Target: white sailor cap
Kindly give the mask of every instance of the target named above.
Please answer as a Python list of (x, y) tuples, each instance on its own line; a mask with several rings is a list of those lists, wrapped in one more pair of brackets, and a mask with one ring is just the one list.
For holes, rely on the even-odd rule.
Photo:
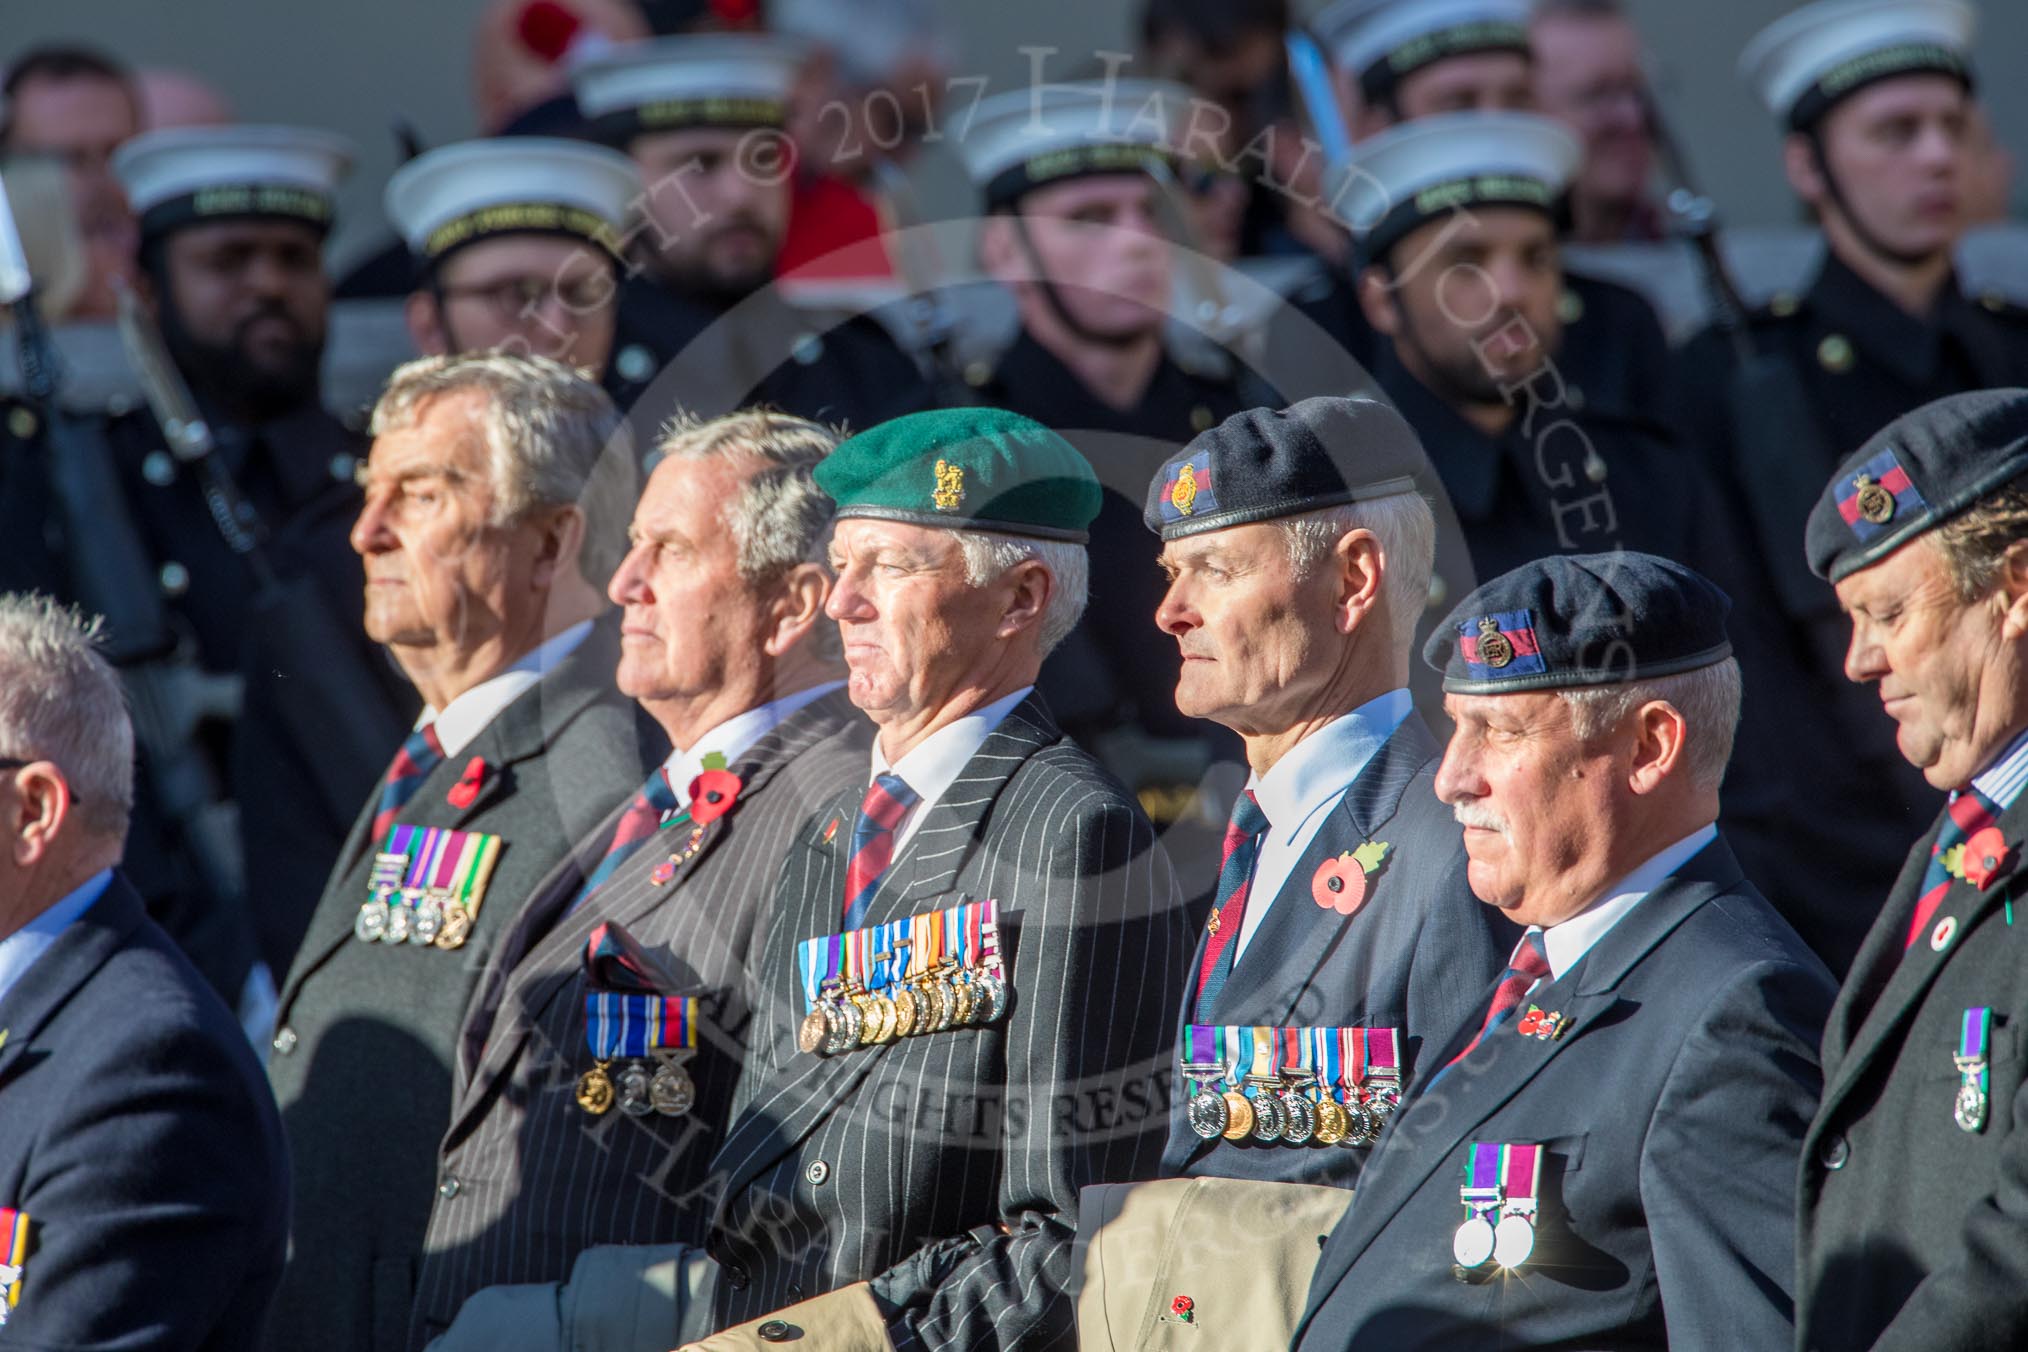
[(629, 157), (606, 147), (557, 138), (507, 137), (468, 141), (436, 148), (406, 163), (390, 178), (384, 195), (385, 211), (416, 259), (430, 265), (468, 243), (503, 234), (539, 233), (571, 236), (612, 249), (625, 227), (629, 206), (641, 191), (638, 169)]
[(1401, 81), (1422, 68), (1449, 57), (1495, 51), (1529, 52), (1528, 26), (1530, 13), (1528, 0), (1341, 0), (1318, 15), (1312, 27), (1336, 66), (1355, 76), (1368, 100), (1386, 101)]
[(642, 133), (701, 127), (741, 129), (782, 127), (787, 120), (789, 99), (812, 48), (800, 39), (761, 33), (708, 33), (668, 36), (624, 46), (574, 69), (571, 80), (580, 112), (597, 127), (601, 135), (620, 145)]
[(1364, 141), (1355, 148), (1347, 184), (1332, 204), (1352, 228), (1363, 261), (1378, 261), (1406, 235), (1429, 220), (1474, 207), (1522, 206), (1552, 215), (1583, 161), (1582, 146), (1559, 122), (1529, 114), (1502, 112), (1461, 112), (1414, 119)]
[(1977, 10), (1962, 0), (1820, 0), (1784, 16), (1759, 33), (1742, 53), (1739, 72), (1790, 130), (1803, 131), (1814, 125), (1836, 102), (1879, 80), (1914, 73), (1942, 73), (1972, 85), (1970, 48), (1977, 23)]
[(321, 130), (288, 126), (232, 125), (209, 127), (181, 127), (142, 133), (120, 145), (110, 163), (140, 221), (143, 237), (151, 238), (185, 225), (229, 217), (275, 217), (303, 222), (323, 232), (333, 220), (336, 188), (355, 162), (355, 148), (348, 139)]
[(995, 95), (981, 101), (956, 147), (971, 178), (981, 190), (988, 210), (1010, 205), (1027, 192), (1045, 184), (1093, 174), (1147, 172), (1155, 162), (1173, 162), (1177, 138), (1185, 132), (1192, 99), (1189, 89), (1170, 81), (1113, 79), (1040, 84)]

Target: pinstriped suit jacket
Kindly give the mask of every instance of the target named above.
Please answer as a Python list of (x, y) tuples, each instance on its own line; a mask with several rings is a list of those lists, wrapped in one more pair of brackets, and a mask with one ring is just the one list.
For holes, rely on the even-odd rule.
[(733, 1126), (713, 1165), (713, 1184), (724, 1189), (708, 1246), (721, 1265), (715, 1318), (726, 1326), (852, 1282), (873, 1279), (900, 1348), (1071, 1347), (1074, 1304), (1064, 1295), (1079, 1188), (1091, 1183), (1152, 1177), (1165, 1133), (1174, 1011), (1191, 945), (1169, 864), (1132, 796), (1056, 728), (1039, 699), (1019, 703), (925, 817), (878, 886), (866, 922), (878, 924), (966, 900), (997, 899), (1013, 1004), (996, 1025), (921, 1036), (828, 1059), (797, 1052), (793, 1034), (805, 1010), (795, 963), (797, 941), (838, 932), (856, 788), (817, 816), (789, 851), (779, 902), (758, 973), (755, 1047), (740, 1085)]
[[(699, 1188), (728, 1118), (751, 1016), (746, 988), (755, 943), (764, 938), (782, 858), (803, 822), (832, 799), (866, 779), (871, 728), (840, 691), (798, 710), (731, 765), (743, 786), (732, 812), (707, 828), (699, 851), (662, 887), (649, 876), (681, 841), (650, 841), (577, 910), (564, 912), (607, 849), (621, 813), (616, 809), (544, 880), (483, 980), (463, 1030), (452, 1121), (441, 1145), (440, 1172), (460, 1180), (458, 1196), (435, 1202), (421, 1261), (411, 1343), (419, 1347), (447, 1327), (467, 1297), (485, 1285), (563, 1281), (579, 1251), (597, 1245), (702, 1242), (711, 1209), (708, 1192)], [(574, 1103), (575, 1080), (593, 1064), (584, 1039), (582, 954), (593, 928), (608, 919), (624, 925), (679, 983), (675, 993), (703, 996), (699, 1054), (686, 1066), (698, 1088), (697, 1106), (684, 1118), (631, 1117), (617, 1109), (593, 1118)]]

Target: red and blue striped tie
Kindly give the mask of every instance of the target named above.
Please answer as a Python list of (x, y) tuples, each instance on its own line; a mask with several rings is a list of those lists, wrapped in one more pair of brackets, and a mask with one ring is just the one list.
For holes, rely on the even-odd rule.
[(1923, 879), (1922, 888), (1905, 942), (1905, 949), (1912, 948), (1925, 931), (1954, 880), (1944, 861), (1945, 853), (1993, 823), (2001, 813), (1998, 805), (1974, 787), (1952, 794), (1945, 818)]
[(678, 808), (678, 800), (664, 769), (658, 768), (636, 793), (619, 819), (605, 853), (572, 902), (572, 911), (608, 881), (617, 870), (656, 833), (664, 816)]
[(413, 796), (427, 777), (444, 759), (445, 753), (432, 723), (410, 734), (398, 750), (387, 771), (370, 834), (371, 841), (376, 844), (385, 840), (400, 811)]
[(1470, 1054), (1484, 1038), (1511, 1017), (1530, 989), (1538, 982), (1552, 976), (1542, 929), (1531, 926), (1517, 945), (1508, 967), (1501, 975), (1485, 1018), (1479, 1030), (1468, 1044), (1445, 1065), (1445, 1070)]
[(877, 885), (893, 859), (896, 829), (907, 812), (920, 798), (900, 776), (885, 772), (875, 778), (862, 803), (853, 828), (852, 852), (847, 865), (843, 925), (846, 930), (861, 928)]
[(1211, 1023), (1208, 1012), (1229, 976), (1234, 963), (1233, 947), (1246, 915), (1252, 874), (1258, 856), (1261, 838), (1270, 824), (1251, 788), (1237, 797), (1223, 841), (1222, 860), (1206, 946), (1198, 978), (1195, 1022)]

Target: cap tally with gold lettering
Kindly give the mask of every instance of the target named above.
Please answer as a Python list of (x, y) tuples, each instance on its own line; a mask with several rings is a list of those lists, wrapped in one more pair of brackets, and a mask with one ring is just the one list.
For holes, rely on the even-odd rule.
[(139, 220), (142, 237), (151, 239), (184, 226), (234, 218), (271, 218), (297, 221), (325, 233), (333, 220), (336, 189), (355, 162), (355, 149), (347, 139), (318, 129), (270, 125), (233, 125), (214, 127), (182, 127), (142, 133), (119, 146), (110, 164)]
[(545, 234), (572, 237), (613, 249), (624, 229), (630, 204), (641, 192), (635, 162), (613, 149), (556, 138), (514, 137), (475, 140), (438, 147), (406, 163), (390, 178), (384, 197), (386, 212), (410, 250), (422, 262), (432, 264), (472, 242), (507, 234)]
[(1524, 207), (1552, 215), (1582, 163), (1582, 147), (1561, 124), (1535, 115), (1498, 112), (1467, 112), (1429, 116), (1396, 126), (1360, 144), (1354, 151), (1351, 171), (1334, 204), (1352, 228), (1362, 259), (1379, 262), (1398, 241), (1428, 221), (1475, 208)]
[(1760, 32), (1741, 53), (1739, 73), (1791, 131), (1808, 131), (1839, 101), (1881, 80), (1912, 74), (1943, 74), (1972, 87), (1971, 53), (1978, 12), (1963, 0), (1820, 0), (1785, 15)]
[(1983, 390), (1932, 402), (1890, 423), (1844, 461), (1820, 495), (1806, 526), (1806, 546), (1811, 570), (1834, 584), (1882, 559), (1918, 537), (1953, 520), (1996, 491), (2028, 474), (2028, 388)]
[(1424, 662), (1442, 675), (1446, 693), (1476, 695), (1622, 684), (1714, 666), (1732, 655), (1724, 621), (1732, 603), (1720, 588), (1690, 568), (1660, 557), (1627, 550), (1587, 555), (1552, 555), (1530, 562), (1484, 584), (1464, 599), (1434, 631), (1423, 647)]
[(1148, 172), (1158, 163), (1173, 164), (1177, 137), (1187, 134), (1193, 99), (1186, 87), (1167, 81), (1118, 79), (1039, 84), (982, 99), (961, 136), (954, 136), (955, 147), (989, 211), (1011, 206), (1030, 190), (1052, 183), (1095, 174)]
[(1415, 433), (1397, 411), (1382, 402), (1368, 398), (1315, 397), (1281, 410), (1258, 408), (1236, 414), (1195, 438), (1159, 469), (1148, 486), (1143, 522), (1164, 541), (1416, 491), (1430, 479), (1428, 460)]
[(1445, 58), (1491, 52), (1530, 53), (1528, 0), (1343, 0), (1319, 13), (1311, 28), (1336, 65), (1356, 78), (1365, 99), (1382, 104), (1390, 102), (1403, 79)]
[(578, 67), (570, 77), (580, 112), (609, 143), (623, 145), (640, 134), (696, 128), (732, 129), (781, 128), (786, 124), (790, 97), (812, 49), (805, 42), (781, 35), (756, 33), (707, 33), (669, 36), (626, 45)]

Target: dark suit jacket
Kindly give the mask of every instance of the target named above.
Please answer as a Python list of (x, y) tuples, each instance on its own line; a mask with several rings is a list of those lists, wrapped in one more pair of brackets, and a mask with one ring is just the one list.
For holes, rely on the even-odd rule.
[[(416, 1262), (433, 1199), (462, 1185), (437, 1175), (435, 1148), (451, 1115), (453, 1065), (464, 1014), (490, 953), (515, 921), (526, 898), (574, 845), (642, 783), (649, 763), (637, 708), (611, 687), (618, 646), (615, 623), (601, 621), (573, 654), (499, 713), (472, 743), (430, 773), (398, 818), (401, 822), (498, 834), (506, 842), (467, 945), (458, 950), (360, 943), (352, 932), (377, 844), (366, 839), (378, 792), (362, 807), (280, 995), (279, 1025), (269, 1071), (291, 1138), (297, 1211), (291, 1262), (276, 1306), (274, 1347), (398, 1349), (406, 1344)], [(456, 808), (446, 798), (474, 756), (491, 766), (472, 804)]]
[(716, 1322), (726, 1326), (868, 1278), (889, 1310), (898, 1347), (1071, 1347), (1074, 1304), (1065, 1293), (1079, 1188), (1095, 1182), (1149, 1178), (1156, 1170), (1166, 1119), (1173, 1014), (1189, 946), (1168, 862), (1133, 799), (1056, 728), (1039, 699), (1014, 708), (925, 817), (880, 883), (865, 920), (871, 926), (967, 900), (997, 899), (1012, 996), (1011, 1011), (993, 1025), (920, 1036), (831, 1058), (799, 1053), (792, 1038), (805, 1010), (795, 961), (798, 941), (837, 933), (857, 786), (816, 816), (789, 852), (777, 912), (758, 971), (757, 1038), (739, 1089), (732, 1128), (711, 1169), (723, 1193), (707, 1247), (720, 1264)]
[(282, 1266), (288, 1231), (287, 1160), (279, 1118), (243, 1031), (166, 934), (147, 918), (138, 895), (117, 873), (104, 893), (28, 970), (0, 1002), (0, 1203), (29, 1213), (32, 1231), (19, 1305), (9, 1312), (0, 1345), (41, 1349), (136, 1347), (248, 1352), (257, 1347)]
[[(1942, 816), (1914, 847), (1833, 1008), (1823, 1045), (1826, 1091), (1802, 1152), (1799, 1192), (1799, 1344), (1808, 1348), (2015, 1349), (2028, 1340), (2028, 989), (2028, 874), (2017, 872), (1981, 891), (1964, 882), (1952, 885), (1926, 934), (1903, 953), (1928, 856)], [(1966, 1133), (1953, 1120), (1953, 1100), (1960, 1079), (1953, 1062), (1964, 1012), (1977, 1006), (1992, 1009), (1988, 1117), (1982, 1132)], [(2003, 813), (1998, 827), (2017, 848), (2028, 833), (2028, 796)], [(1937, 924), (1955, 927), (1941, 951), (1932, 946)], [(2010, 898), (2019, 924), (2007, 923)]]
[[(467, 1297), (486, 1285), (564, 1280), (577, 1253), (595, 1245), (703, 1242), (713, 1202), (703, 1184), (711, 1153), (723, 1137), (751, 1029), (747, 983), (767, 930), (783, 856), (810, 815), (868, 777), (870, 726), (840, 691), (799, 710), (732, 764), (743, 785), (732, 812), (707, 828), (700, 849), (666, 884), (655, 885), (650, 874), (671, 855), (668, 837), (642, 848), (582, 906), (562, 914), (609, 845), (618, 814), (613, 814), (543, 881), (483, 982), (463, 1030), (453, 1119), (440, 1151), (440, 1171), (464, 1184), (457, 1197), (436, 1201), (422, 1260), (413, 1343), (419, 1346), (448, 1326)], [(697, 1105), (683, 1118), (585, 1113), (574, 1101), (575, 1080), (593, 1064), (585, 1040), (583, 952), (594, 927), (607, 920), (621, 923), (679, 983), (670, 993), (703, 996), (699, 1054), (685, 1067), (697, 1086)]]
[[(1496, 909), (1478, 900), (1468, 887), (1461, 829), (1432, 788), (1440, 750), (1421, 718), (1412, 712), (1354, 780), (1292, 873), (1209, 1011), (1194, 1011), (1195, 977), (1203, 962), (1203, 939), (1191, 963), (1181, 1022), (1251, 1026), (1396, 1027), (1404, 1033), (1402, 1064), (1409, 1083), (1426, 1072), (1429, 1056), (1483, 1010), (1483, 990), (1501, 972), (1518, 934)], [(1172, 1115), (1164, 1174), (1354, 1186), (1368, 1152), (1362, 1149), (1203, 1140), (1191, 1131), (1181, 1102)], [(1310, 894), (1311, 878), (1322, 863), (1371, 840), (1385, 840), (1394, 850), (1371, 884), (1367, 902), (1350, 917), (1317, 905)]]
[[(1792, 1340), (1793, 1158), (1821, 1086), (1813, 1050), (1833, 993), (1828, 972), (1746, 881), (1722, 839), (1706, 848), (1617, 922), (1586, 956), (1529, 1001), (1572, 1020), (1568, 1032), (1553, 1040), (1524, 1036), (1514, 1019), (1414, 1095), (1385, 1133), (1363, 1175), (1358, 1195), (1321, 1255), (1296, 1343), (1301, 1349), (1564, 1348), (1778, 1349)], [(1467, 1284), (1453, 1277), (1452, 1237), (1464, 1218), (1458, 1190), (1471, 1141), (1536, 1142), (1546, 1146), (1535, 1254), (1514, 1276)]]

